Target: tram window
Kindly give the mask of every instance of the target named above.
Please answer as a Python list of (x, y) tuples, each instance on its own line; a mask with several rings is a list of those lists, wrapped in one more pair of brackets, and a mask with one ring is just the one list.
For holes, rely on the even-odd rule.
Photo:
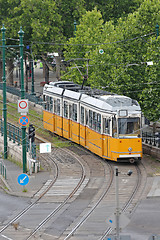
[(89, 127), (92, 128), (93, 120), (93, 113), (90, 109), (89, 111)]
[(105, 118), (103, 120), (103, 133), (110, 134), (110, 120)]
[(50, 112), (53, 112), (53, 99), (54, 98), (50, 97), (50, 107), (49, 108)]
[(73, 118), (72, 117), (72, 105), (69, 105), (69, 119)]
[(43, 103), (44, 101), (43, 105), (43, 109), (47, 110), (46, 109), (46, 95), (43, 95)]
[(64, 101), (64, 117), (68, 118), (68, 102), (66, 101)]
[(58, 100), (54, 99), (54, 113), (57, 113), (57, 101)]
[(50, 101), (49, 96), (46, 96), (46, 103), (47, 101), (46, 106), (46, 110), (50, 111), (49, 110), (49, 105)]
[(101, 115), (99, 114), (97, 114), (97, 131), (100, 132), (101, 132)]
[(84, 107), (81, 106), (81, 124), (84, 124)]
[(60, 99), (57, 99), (57, 115), (61, 116), (60, 115)]
[(137, 135), (141, 132), (139, 131), (140, 127), (140, 120), (137, 116), (137, 118), (122, 118), (118, 119), (119, 131), (118, 130), (119, 134), (128, 134)]
[(75, 121), (77, 121), (77, 106), (78, 105), (74, 104), (72, 106), (72, 119)]
[(97, 130), (97, 113), (95, 112), (93, 112), (93, 129), (96, 130)]
[(86, 117), (86, 125), (88, 125), (88, 113), (87, 109), (85, 113)]
[(113, 119), (113, 128), (112, 133), (113, 137), (117, 136), (117, 122), (115, 116)]

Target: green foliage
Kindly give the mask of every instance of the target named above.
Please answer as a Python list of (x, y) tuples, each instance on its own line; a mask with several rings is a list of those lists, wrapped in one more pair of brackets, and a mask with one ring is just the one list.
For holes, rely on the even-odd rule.
[[(48, 52), (63, 51), (65, 56), (65, 60), (70, 63), (66, 77), (76, 82), (82, 84), (84, 75), (88, 75), (87, 84), (93, 87), (97, 87), (121, 94), (127, 95), (139, 101), (146, 116), (151, 120), (157, 120), (160, 116), (159, 95), (160, 97), (159, 80), (159, 38), (156, 40), (155, 26), (158, 22), (160, 26), (160, 0), (110, 0), (106, 1), (102, 0), (91, 1), (87, 0), (64, 0), (54, 1), (48, 0), (44, 1), (40, 0), (30, 0), (26, 2), (26, 0), (0, 0), (1, 9), (0, 10), (1, 18), (0, 22), (5, 24), (7, 44), (13, 44), (13, 39), (17, 39), (16, 45), (19, 44), (18, 37), (18, 32), (21, 25), (24, 32), (24, 45), (32, 45), (33, 52), (37, 57), (46, 56)], [(7, 57), (11, 58), (18, 54), (16, 49), (12, 51), (6, 48), (6, 53)], [(154, 66), (147, 66), (147, 61), (153, 61)], [(74, 19), (77, 22), (76, 33), (74, 27)], [(99, 53), (99, 49), (103, 49), (104, 53)], [(64, 41), (67, 45), (63, 46)]]
[[(105, 88), (106, 90), (129, 96), (139, 101), (146, 116), (151, 120), (156, 120), (160, 118), (160, 111), (159, 98), (160, 94), (159, 83), (159, 62), (158, 60), (159, 50), (156, 38), (155, 29), (156, 22), (160, 22), (160, 3), (155, 0), (145, 0), (135, 12), (128, 15), (124, 22), (124, 17), (118, 19), (115, 26), (114, 21), (109, 21), (104, 23), (101, 13), (96, 9), (87, 12), (82, 18), (78, 27), (77, 28), (76, 37), (69, 40), (69, 44), (66, 48), (65, 57), (75, 59), (77, 58), (90, 59), (88, 75), (88, 84), (94, 87)], [(71, 64), (69, 78), (80, 83), (82, 82), (82, 77), (78, 72), (77, 68), (73, 68), (75, 64)], [(77, 64), (86, 69), (86, 63), (84, 64), (79, 60)], [(151, 66), (147, 65), (148, 61), (153, 61), (155, 65)], [(102, 54), (98, 53), (101, 48), (105, 52)]]

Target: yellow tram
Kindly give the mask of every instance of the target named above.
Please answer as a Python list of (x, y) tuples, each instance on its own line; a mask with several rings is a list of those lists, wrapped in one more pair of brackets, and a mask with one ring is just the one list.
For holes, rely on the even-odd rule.
[(45, 84), (43, 91), (43, 98), (44, 102), (43, 113), (43, 120), (44, 128), (50, 131), (81, 145), (103, 158), (114, 161), (123, 162), (131, 162), (131, 163), (140, 161), (142, 157), (142, 140), (140, 136), (141, 120), (141, 110), (137, 101), (125, 96), (114, 94), (99, 90), (94, 90), (88, 87), (81, 88), (81, 86), (68, 81), (63, 81), (47, 84)]

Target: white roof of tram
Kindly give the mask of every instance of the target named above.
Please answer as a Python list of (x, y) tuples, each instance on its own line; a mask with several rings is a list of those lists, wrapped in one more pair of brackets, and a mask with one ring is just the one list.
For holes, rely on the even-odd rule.
[(64, 94), (63, 92), (63, 96), (69, 98), (73, 99), (78, 100), (80, 99), (81, 93), (80, 92), (76, 92), (69, 90), (65, 89)]
[(61, 95), (61, 97), (64, 90), (63, 88), (56, 87), (51, 85), (45, 84), (44, 88), (43, 89), (43, 95), (45, 93), (49, 93), (54, 94), (52, 93), (59, 95)]
[(51, 85), (47, 85), (47, 83), (44, 87), (43, 94), (51, 94), (49, 95), (55, 94), (60, 96), (61, 97), (63, 96), (76, 101), (80, 100), (81, 103), (87, 106), (90, 106), (95, 109), (99, 109), (101, 111), (108, 112), (106, 111), (112, 112), (116, 112), (120, 110), (121, 109), (125, 109), (129, 111), (130, 112), (134, 112), (141, 111), (140, 107), (137, 101), (130, 98), (126, 96), (116, 95), (117, 94), (113, 95), (109, 94), (110, 95), (97, 95), (94, 97), (93, 95), (93, 97), (81, 92), (72, 91), (72, 90), (65, 89)]
[(102, 110), (105, 111), (112, 111), (112, 106), (107, 103), (106, 102), (101, 100), (97, 98), (92, 97), (85, 94), (82, 94), (81, 100), (81, 104), (82, 102), (83, 104), (92, 106), (93, 108), (97, 108)]

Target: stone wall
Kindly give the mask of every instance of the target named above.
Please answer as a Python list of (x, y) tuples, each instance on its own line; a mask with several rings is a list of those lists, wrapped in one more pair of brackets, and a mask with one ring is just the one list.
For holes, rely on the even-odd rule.
[(143, 142), (143, 153), (146, 154), (150, 155), (154, 157), (159, 160), (160, 160), (160, 148), (158, 148), (148, 144), (144, 144)]

